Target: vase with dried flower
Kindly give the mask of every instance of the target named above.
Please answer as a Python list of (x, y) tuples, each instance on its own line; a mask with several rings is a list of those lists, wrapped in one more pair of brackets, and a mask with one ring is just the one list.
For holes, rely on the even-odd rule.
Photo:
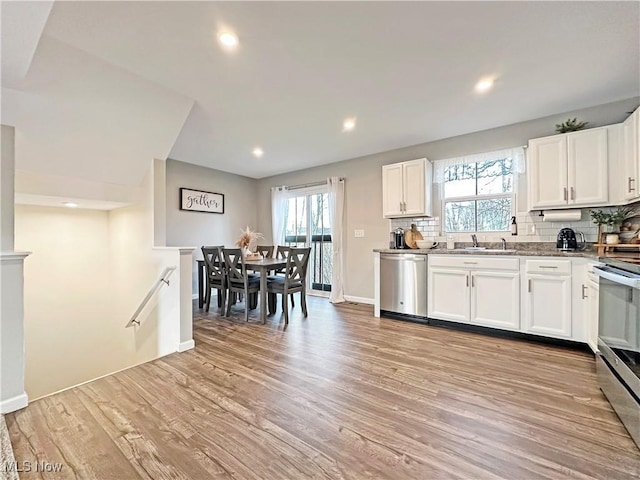
[(242, 232), (240, 238), (236, 241), (236, 245), (241, 248), (244, 257), (246, 258), (256, 251), (258, 240), (264, 238), (262, 234), (258, 232), (252, 231), (248, 225)]

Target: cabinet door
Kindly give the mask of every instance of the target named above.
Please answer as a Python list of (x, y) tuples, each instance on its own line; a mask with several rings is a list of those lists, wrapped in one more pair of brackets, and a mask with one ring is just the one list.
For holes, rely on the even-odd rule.
[(605, 204), (609, 201), (608, 190), (608, 136), (606, 128), (599, 128), (567, 134), (568, 173), (569, 197), (569, 205), (592, 205)]
[(470, 316), (469, 302), (470, 280), (470, 274), (468, 270), (462, 270), (438, 268), (429, 268), (427, 305), (428, 307), (428, 317), (445, 320), (449, 320), (468, 323)]
[(640, 128), (640, 122), (638, 117), (640, 116), (640, 109), (637, 109), (623, 124), (623, 167), (625, 200), (632, 200), (640, 197), (638, 181), (640, 155), (638, 143), (640, 141), (638, 129)]
[(551, 207), (566, 206), (568, 201), (567, 141), (565, 135), (556, 136), (530, 140), (528, 153), (529, 163), (528, 179), (529, 201), (529, 209), (538, 209)]
[(525, 275), (525, 282), (523, 295), (524, 303), (523, 330), (528, 333), (561, 338), (571, 338), (571, 277), (544, 275), (532, 275)]
[(386, 165), (382, 167), (383, 179), (383, 216), (388, 218), (399, 217), (404, 214), (402, 206), (403, 172), (403, 168), (402, 164), (394, 164), (390, 165)]
[(519, 281), (519, 273), (479, 271), (471, 273), (471, 315), (470, 322), (473, 324), (510, 330), (520, 330), (520, 319), (519, 306), (520, 302)]
[(599, 302), (599, 287), (598, 283), (590, 280), (588, 280), (586, 284), (586, 305), (587, 335), (587, 342), (594, 353), (598, 351), (597, 341), (598, 337)]
[(425, 198), (427, 186), (425, 184), (425, 160), (420, 159), (416, 160), (410, 161), (403, 163), (403, 195), (405, 204), (404, 215), (414, 216), (426, 214), (425, 209)]

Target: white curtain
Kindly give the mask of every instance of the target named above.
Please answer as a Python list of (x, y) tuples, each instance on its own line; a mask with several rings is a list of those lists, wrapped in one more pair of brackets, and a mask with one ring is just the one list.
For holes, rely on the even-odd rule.
[(331, 177), (327, 179), (329, 195), (329, 213), (332, 232), (333, 260), (333, 269), (331, 284), (331, 293), (329, 299), (331, 303), (340, 303), (345, 301), (344, 294), (343, 255), (343, 233), (344, 211), (344, 181), (338, 177)]
[(514, 174), (520, 174), (525, 172), (525, 155), (523, 147), (516, 147), (507, 149), (465, 156), (434, 161), (434, 183), (445, 183), (445, 172), (448, 167), (455, 165), (461, 165), (505, 158), (511, 158), (513, 163), (513, 170)]
[(284, 245), (285, 241), (286, 219), (288, 196), (288, 188), (285, 186), (280, 186), (271, 188), (272, 221), (272, 230), (273, 244), (275, 249), (278, 245)]

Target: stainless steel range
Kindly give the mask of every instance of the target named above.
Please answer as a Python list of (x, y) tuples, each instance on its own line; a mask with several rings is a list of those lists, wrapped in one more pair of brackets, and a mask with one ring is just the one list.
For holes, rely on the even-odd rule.
[(596, 358), (596, 363), (599, 385), (635, 442), (640, 449), (640, 265), (611, 259), (600, 260), (605, 264), (593, 268), (599, 277), (600, 302), (598, 347), (599, 353)]

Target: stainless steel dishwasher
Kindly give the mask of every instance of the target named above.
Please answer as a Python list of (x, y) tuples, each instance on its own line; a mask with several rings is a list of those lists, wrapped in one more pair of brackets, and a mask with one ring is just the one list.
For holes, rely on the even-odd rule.
[(390, 254), (380, 253), (380, 306), (381, 314), (387, 312), (426, 318), (427, 314), (427, 256), (418, 254)]

